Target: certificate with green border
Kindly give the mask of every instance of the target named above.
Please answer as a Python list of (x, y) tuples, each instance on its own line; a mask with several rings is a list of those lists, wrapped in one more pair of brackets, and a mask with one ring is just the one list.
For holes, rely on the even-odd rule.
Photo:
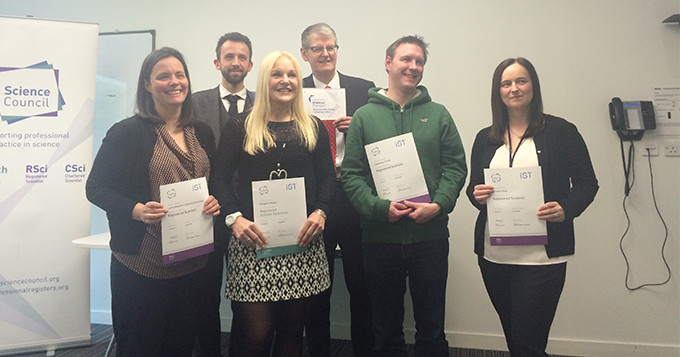
[(269, 243), (266, 248), (258, 248), (256, 252), (258, 258), (263, 258), (301, 252), (307, 249), (307, 247), (300, 247), (297, 242), (298, 235), (307, 218), (306, 211), (305, 183), (303, 177), (296, 178), (256, 181), (252, 181), (252, 192), (254, 221), (266, 237)]

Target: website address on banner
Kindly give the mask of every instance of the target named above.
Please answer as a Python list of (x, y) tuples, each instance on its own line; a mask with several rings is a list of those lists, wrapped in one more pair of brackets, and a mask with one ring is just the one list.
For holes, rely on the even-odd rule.
[(69, 290), (69, 284), (59, 284), (62, 279), (58, 276), (43, 276), (41, 277), (32, 277), (22, 278), (0, 281), (0, 296), (14, 295), (19, 294), (38, 294), (48, 292), (64, 292)]
[(48, 292), (64, 292), (69, 290), (69, 285), (54, 285), (50, 286), (46, 286), (32, 287), (23, 288), (15, 289), (17, 288), (1, 289), (0, 287), (0, 296), (14, 295), (19, 294), (36, 294)]
[(45, 277), (40, 277), (28, 278), (0, 281), (0, 287), (7, 286), (12, 286), (32, 284), (55, 283), (59, 283), (61, 277), (55, 276), (50, 277), (44, 276)]

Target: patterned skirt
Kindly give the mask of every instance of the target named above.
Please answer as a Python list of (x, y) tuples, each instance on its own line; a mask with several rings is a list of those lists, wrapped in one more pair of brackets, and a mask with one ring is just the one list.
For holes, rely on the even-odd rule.
[(258, 259), (254, 250), (232, 236), (229, 243), (228, 254), (228, 262), (226, 282), (226, 299), (242, 302), (270, 302), (297, 299), (315, 295), (329, 288), (330, 282), (328, 264), (325, 254), (323, 240), (321, 236), (313, 240), (309, 245), (309, 249), (303, 252)]

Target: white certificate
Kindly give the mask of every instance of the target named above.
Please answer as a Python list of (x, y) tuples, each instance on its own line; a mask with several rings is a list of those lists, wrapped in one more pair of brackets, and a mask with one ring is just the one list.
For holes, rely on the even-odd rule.
[(328, 133), (331, 146), (331, 150), (333, 162), (337, 164), (337, 158), (336, 147), (342, 144), (337, 142), (345, 139), (334, 126), (335, 120), (340, 117), (346, 116), (346, 94), (344, 88), (335, 89), (311, 88), (303, 88), (303, 94), (305, 109), (308, 113), (316, 116), (321, 119)]
[(297, 178), (256, 181), (252, 181), (252, 191), (254, 222), (261, 230), (269, 242), (268, 246), (263, 249), (258, 247), (256, 254), (258, 258), (264, 258), (279, 255), (289, 254), (304, 251), (308, 247), (300, 247), (297, 242), (298, 235), (307, 218), (306, 211), (306, 202), (304, 178)]
[(214, 239), (213, 232), (213, 216), (202, 212), (205, 200), (209, 197), (207, 182), (205, 177), (160, 186), (161, 203), (168, 211), (161, 221), (162, 247), (162, 263), (167, 264), (210, 253), (214, 250), (213, 243)]
[(346, 102), (345, 89), (343, 88), (336, 89), (310, 88), (303, 88), (303, 94), (305, 109), (308, 113), (316, 116), (321, 119), (330, 119), (334, 120), (338, 118), (346, 115)]
[(430, 198), (412, 133), (408, 133), (365, 145), (365, 149), (378, 196), (391, 201), (400, 202), (406, 200), (416, 202), (430, 202)]
[(494, 191), (487, 201), (488, 225), (491, 245), (547, 245), (547, 237), (546, 222), (538, 219), (536, 214), (539, 208), (544, 202), (542, 183), (542, 172), (540, 167), (524, 168), (484, 169), (485, 183), (494, 187)]

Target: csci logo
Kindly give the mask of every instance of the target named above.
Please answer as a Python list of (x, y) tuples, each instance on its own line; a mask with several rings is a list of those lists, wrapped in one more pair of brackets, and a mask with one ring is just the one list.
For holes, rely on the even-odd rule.
[(65, 172), (70, 173), (83, 173), (86, 171), (86, 167), (83, 163), (83, 165), (73, 164), (69, 164), (65, 165)]

